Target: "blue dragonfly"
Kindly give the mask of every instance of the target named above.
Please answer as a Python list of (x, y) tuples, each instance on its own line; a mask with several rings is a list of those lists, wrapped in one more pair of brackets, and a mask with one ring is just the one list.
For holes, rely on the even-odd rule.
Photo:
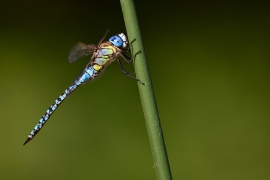
[(108, 35), (109, 30), (107, 30), (105, 34), (102, 38), (97, 45), (93, 44), (87, 45), (83, 43), (79, 43), (74, 46), (71, 50), (69, 54), (68, 59), (69, 63), (72, 63), (84, 57), (92, 55), (90, 62), (89, 62), (76, 79), (54, 102), (48, 109), (28, 136), (27, 140), (25, 141), (24, 145), (34, 138), (48, 120), (52, 114), (57, 108), (67, 97), (69, 95), (79, 86), (83, 83), (89, 80), (96, 78), (105, 67), (112, 62), (116, 60), (120, 66), (124, 74), (138, 81), (144, 85), (139, 79), (133, 76), (125, 70), (119, 58), (120, 55), (128, 65), (134, 59), (136, 55), (140, 53), (141, 51), (136, 52), (131, 58), (125, 54), (130, 51), (130, 46), (135, 40), (135, 39), (129, 44), (126, 37), (123, 33), (110, 37), (109, 41), (103, 42), (104, 38)]

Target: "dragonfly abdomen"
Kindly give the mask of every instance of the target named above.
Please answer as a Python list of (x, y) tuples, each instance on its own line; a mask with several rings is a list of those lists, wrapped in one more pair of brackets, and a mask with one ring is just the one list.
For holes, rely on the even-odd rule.
[(43, 116), (41, 118), (37, 124), (28, 136), (27, 140), (25, 141), (24, 145), (34, 138), (44, 125), (48, 120), (53, 113), (61, 103), (65, 100), (67, 96), (73, 92), (76, 88), (84, 82), (88, 80), (93, 77), (94, 77), (94, 74), (98, 72), (91, 66), (86, 68), (85, 68), (81, 74), (75, 81), (75, 82), (66, 89), (54, 102), (47, 110)]
[(48, 120), (53, 113), (62, 102), (66, 99), (67, 95), (71, 93), (71, 92), (78, 86), (74, 84), (69, 87), (69, 88), (65, 90), (63, 94), (61, 94), (47, 110), (43, 116), (41, 118), (38, 123), (30, 133), (28, 136), (27, 140), (25, 141), (24, 145), (34, 138), (44, 125)]

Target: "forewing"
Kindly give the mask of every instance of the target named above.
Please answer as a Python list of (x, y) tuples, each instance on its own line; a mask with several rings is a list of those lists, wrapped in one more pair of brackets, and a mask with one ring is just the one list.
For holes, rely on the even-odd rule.
[(69, 63), (73, 63), (73, 62), (77, 61), (77, 60), (90, 55), (96, 50), (97, 46), (93, 44), (87, 45), (83, 43), (79, 43), (77, 44), (73, 47), (71, 48), (68, 58)]

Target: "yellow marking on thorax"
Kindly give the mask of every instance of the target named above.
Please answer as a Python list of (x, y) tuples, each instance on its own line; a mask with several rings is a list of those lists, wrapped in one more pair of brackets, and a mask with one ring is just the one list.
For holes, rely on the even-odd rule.
[(98, 70), (102, 69), (102, 66), (96, 64), (94, 65), (93, 66), (93, 67), (95, 71), (100, 71)]
[(113, 43), (109, 42), (105, 42), (101, 44), (100, 45), (101, 48), (106, 48), (114, 50), (113, 51), (113, 53), (116, 53), (117, 51), (116, 47), (111, 44)]
[(114, 46), (108, 46), (109, 49), (110, 47), (113, 51), (113, 53), (116, 53), (117, 50), (116, 49)]

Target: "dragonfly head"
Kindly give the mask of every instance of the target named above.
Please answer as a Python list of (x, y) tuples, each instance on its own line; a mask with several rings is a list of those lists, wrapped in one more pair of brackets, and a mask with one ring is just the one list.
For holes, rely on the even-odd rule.
[(121, 32), (120, 34), (113, 36), (108, 40), (115, 45), (117, 47), (119, 47), (126, 48), (128, 43), (127, 40), (126, 36), (122, 33)]

